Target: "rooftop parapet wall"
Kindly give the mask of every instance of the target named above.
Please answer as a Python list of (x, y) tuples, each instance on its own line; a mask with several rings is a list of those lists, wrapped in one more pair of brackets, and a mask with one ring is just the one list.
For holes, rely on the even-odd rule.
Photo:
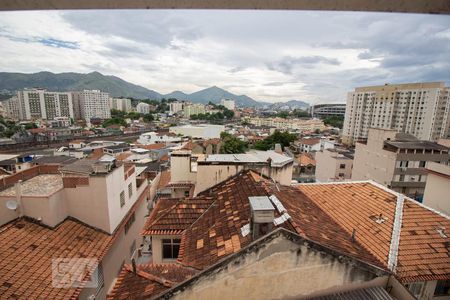
[(10, 176), (0, 179), (0, 191), (15, 185), (19, 180), (25, 181), (39, 175), (44, 174), (59, 174), (59, 166), (55, 165), (38, 165), (40, 166), (35, 166), (29, 169), (22, 171)]

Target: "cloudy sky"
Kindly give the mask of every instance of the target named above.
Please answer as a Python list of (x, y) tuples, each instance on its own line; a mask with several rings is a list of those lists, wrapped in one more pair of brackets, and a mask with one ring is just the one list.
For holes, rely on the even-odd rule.
[(297, 11), (233, 11), (137, 10), (115, 11), (102, 11), (0, 12), (0, 71), (32, 73), (44, 70), (55, 72), (87, 72), (98, 71), (104, 74), (119, 76), (123, 79), (163, 93), (179, 90), (189, 93), (214, 85), (238, 94), (245, 94), (255, 99), (274, 102), (295, 99), (304, 100), (313, 103), (343, 102), (347, 92), (357, 86), (420, 81), (444, 81), (450, 84), (450, 17), (433, 15)]

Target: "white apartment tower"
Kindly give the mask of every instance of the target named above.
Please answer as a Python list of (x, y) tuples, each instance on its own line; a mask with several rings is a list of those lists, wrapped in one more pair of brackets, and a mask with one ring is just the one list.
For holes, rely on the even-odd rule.
[(149, 114), (150, 112), (150, 105), (146, 103), (142, 102), (141, 102), (137, 104), (136, 109), (137, 112), (143, 114)]
[(5, 101), (4, 102), (4, 106), (6, 113), (7, 117), (14, 120), (19, 120), (20, 116), (19, 103), (19, 98), (16, 96), (14, 96), (9, 99)]
[(450, 88), (446, 87), (444, 82), (433, 82), (431, 83), (387, 84), (380, 86), (362, 87), (356, 88), (354, 92), (348, 93), (343, 131), (343, 142), (347, 144), (353, 144), (358, 140), (363, 140), (367, 138), (369, 128), (393, 129), (399, 132), (409, 133), (422, 140), (434, 140), (447, 137), (449, 133)]
[[(71, 93), (67, 92), (51, 92), (44, 89), (25, 89), (25, 90), (17, 92), (19, 115), (19, 120), (30, 120), (41, 119), (52, 120), (57, 117), (64, 117), (73, 118), (74, 116), (73, 102)], [(14, 106), (14, 99), (12, 104)]]
[(82, 91), (72, 92), (74, 103), (74, 111), (76, 119), (86, 119), (84, 120), (89, 121), (93, 118), (107, 119), (111, 117), (110, 111), (109, 94), (105, 92), (101, 92), (100, 90), (86, 90)]
[(110, 109), (114, 109), (126, 112), (130, 112), (132, 109), (131, 99), (123, 98), (111, 98), (109, 99)]

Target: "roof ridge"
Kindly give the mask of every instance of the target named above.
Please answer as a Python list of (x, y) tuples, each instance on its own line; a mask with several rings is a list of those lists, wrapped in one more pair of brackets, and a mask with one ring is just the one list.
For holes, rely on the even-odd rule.
[[(143, 278), (149, 280), (154, 281), (166, 287), (172, 287), (174, 284), (175, 283), (162, 277), (161, 278), (155, 275), (149, 273), (142, 270), (139, 270), (136, 266), (136, 272), (135, 274), (138, 275)], [(127, 271), (135, 273), (133, 271), (133, 268), (129, 265), (127, 264), (124, 266)]]
[(400, 233), (402, 225), (403, 212), (404, 202), (404, 196), (400, 194), (397, 197), (396, 206), (393, 225), (391, 237), (389, 253), (388, 260), (388, 269), (394, 272), (396, 268), (399, 248), (400, 240)]

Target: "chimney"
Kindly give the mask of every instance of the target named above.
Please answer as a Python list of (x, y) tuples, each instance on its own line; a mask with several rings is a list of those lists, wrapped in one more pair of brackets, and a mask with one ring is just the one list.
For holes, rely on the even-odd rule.
[(15, 187), (16, 200), (18, 204), (18, 207), (19, 217), (21, 217), (23, 216), (23, 212), (21, 200), (22, 194), (22, 180), (18, 180), (18, 182), (16, 182)]
[(267, 196), (256, 196), (252, 197), (249, 197), (251, 212), (252, 236), (254, 240), (266, 234), (272, 230), (275, 209), (272, 204), (270, 200)]
[(282, 149), (281, 144), (277, 143), (276, 145), (275, 143), (275, 147), (274, 151), (277, 153), (281, 154), (283, 153)]

